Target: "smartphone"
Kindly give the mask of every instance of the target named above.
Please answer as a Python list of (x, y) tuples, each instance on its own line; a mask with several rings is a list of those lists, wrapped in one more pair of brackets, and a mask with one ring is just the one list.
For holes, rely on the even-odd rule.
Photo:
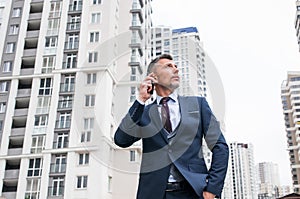
[(150, 89), (149, 94), (153, 95), (154, 89), (154, 82), (151, 82), (152, 86), (151, 91)]

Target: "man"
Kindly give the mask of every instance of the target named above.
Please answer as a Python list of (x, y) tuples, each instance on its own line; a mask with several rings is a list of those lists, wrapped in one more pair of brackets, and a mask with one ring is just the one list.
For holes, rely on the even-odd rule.
[[(176, 90), (179, 86), (179, 71), (177, 67), (174, 63), (171, 55), (163, 54), (152, 61), (148, 67), (148, 75), (140, 85), (138, 98), (130, 108), (128, 113), (123, 119), (115, 134), (114, 140), (117, 145), (121, 147), (128, 147), (138, 140), (142, 139), (143, 151), (137, 199), (212, 199), (216, 197), (220, 197), (223, 187), (228, 163), (228, 147), (220, 129), (219, 124), (210, 109), (204, 97), (188, 97), (178, 96)], [(202, 153), (202, 138), (204, 138), (213, 155), (210, 170), (207, 169)], [(157, 95), (156, 101), (146, 106), (145, 103), (151, 96), (153, 88)]]

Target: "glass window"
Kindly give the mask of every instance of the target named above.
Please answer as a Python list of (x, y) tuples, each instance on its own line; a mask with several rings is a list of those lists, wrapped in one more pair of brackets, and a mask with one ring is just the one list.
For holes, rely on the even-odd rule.
[(39, 178), (28, 178), (27, 181), (27, 183), (25, 195), (25, 199), (39, 199), (40, 197), (40, 193), (41, 179)]
[(42, 74), (43, 73), (51, 73), (55, 66), (56, 56), (47, 56), (43, 58)]
[(95, 95), (86, 95), (85, 98), (85, 106), (88, 107), (93, 107), (95, 104)]
[(90, 35), (90, 42), (95, 43), (95, 42), (99, 42), (100, 34), (99, 32), (91, 32)]
[(76, 188), (80, 189), (88, 187), (87, 186), (87, 184), (88, 176), (77, 176), (77, 187)]
[(11, 25), (9, 29), (9, 33), (10, 35), (14, 35), (18, 34), (19, 30), (19, 25), (17, 24), (13, 25)]
[(23, 9), (19, 8), (13, 8), (12, 17), (20, 17), (21, 15), (21, 10)]
[(6, 81), (2, 81), (4, 82), (0, 82), (0, 92), (7, 92), (8, 90), (8, 82)]
[(88, 62), (91, 63), (96, 63), (98, 59), (98, 52), (89, 52), (88, 57)]
[(99, 13), (92, 13), (91, 19), (91, 23), (100, 23), (100, 18), (101, 14)]
[(96, 73), (90, 73), (88, 74), (87, 75), (87, 84), (95, 84), (96, 83), (97, 75)]
[(89, 153), (81, 153), (83, 154), (79, 154), (79, 165), (85, 165), (89, 164)]
[(45, 47), (49, 48), (53, 47), (57, 47), (57, 42), (58, 38), (56, 36), (54, 37), (46, 37), (46, 40)]
[(94, 5), (101, 4), (101, 1), (103, 0), (92, 0)]
[(4, 113), (6, 109), (6, 102), (0, 102), (0, 113)]
[(39, 95), (51, 95), (52, 89), (52, 79), (50, 78), (44, 78), (46, 79), (41, 79), (39, 93)]
[(39, 135), (41, 136), (33, 136), (32, 139), (31, 149), (31, 153), (41, 153), (42, 151), (43, 149), (44, 151), (45, 145), (45, 136), (43, 135)]
[(4, 61), (3, 67), (2, 71), (5, 72), (11, 72), (12, 70), (12, 61)]
[(29, 162), (28, 175), (26, 176), (30, 177), (37, 176), (41, 176), (42, 174), (42, 159), (40, 158), (36, 158), (34, 159), (30, 159)]
[(5, 52), (8, 53), (13, 53), (15, 50), (15, 43), (13, 42), (9, 42), (11, 43), (7, 43), (6, 50)]

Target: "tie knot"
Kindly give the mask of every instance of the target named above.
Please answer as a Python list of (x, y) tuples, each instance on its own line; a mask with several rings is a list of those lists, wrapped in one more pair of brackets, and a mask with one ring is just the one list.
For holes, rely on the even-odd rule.
[(160, 102), (160, 104), (165, 104), (172, 98), (168, 97), (163, 97)]

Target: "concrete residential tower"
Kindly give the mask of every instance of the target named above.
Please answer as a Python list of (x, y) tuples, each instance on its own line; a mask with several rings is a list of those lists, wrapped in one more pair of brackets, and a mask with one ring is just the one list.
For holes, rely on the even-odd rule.
[[(55, 0), (51, 1), (35, 0), (1, 0), (0, 5), (1, 41), (0, 48), (0, 196), (10, 199), (20, 198), (31, 199), (59, 198), (74, 199), (124, 198), (124, 194), (129, 198), (134, 198), (135, 188), (131, 182), (136, 182), (137, 174), (130, 170), (136, 171), (135, 154), (139, 152), (139, 147), (122, 151), (115, 147), (112, 140), (114, 131), (120, 120), (137, 93), (136, 86), (145, 70), (147, 62), (151, 59), (150, 49), (151, 7), (151, 0)], [(128, 174), (127, 183), (123, 184), (124, 190), (118, 189), (119, 183), (124, 182), (123, 175)]]

